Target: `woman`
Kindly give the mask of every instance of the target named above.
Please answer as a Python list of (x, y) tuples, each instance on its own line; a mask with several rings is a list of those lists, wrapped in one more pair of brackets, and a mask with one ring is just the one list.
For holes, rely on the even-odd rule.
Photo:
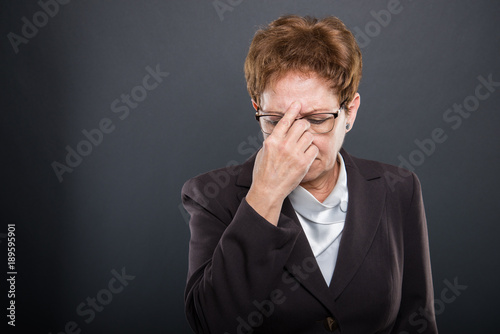
[[(341, 147), (345, 136), (353, 127), (361, 98), (357, 92), (362, 68), (361, 53), (353, 36), (338, 18), (330, 17), (319, 20), (286, 15), (255, 34), (245, 64), (245, 73), (249, 94), (265, 139), (260, 151), (243, 164), (206, 173), (186, 182), (182, 192), (184, 205), (191, 215), (190, 225), (191, 233), (188, 277), (186, 291), (186, 313), (191, 326), (196, 333), (323, 333), (336, 331), (343, 333), (437, 333), (433, 304), (433, 295), (426, 224), (419, 182), (415, 174), (393, 166), (352, 157)], [(213, 190), (214, 179), (220, 181), (221, 189)]]

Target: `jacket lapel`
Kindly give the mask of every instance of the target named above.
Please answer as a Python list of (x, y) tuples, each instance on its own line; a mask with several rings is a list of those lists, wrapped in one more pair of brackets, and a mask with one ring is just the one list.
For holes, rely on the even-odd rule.
[(381, 174), (374, 166), (366, 165), (356, 164), (351, 156), (342, 149), (341, 153), (344, 159), (346, 166), (348, 182), (348, 192), (349, 196), (348, 207), (345, 224), (340, 244), (338, 258), (330, 287), (335, 300), (349, 283), (359, 268), (367, 254), (371, 245), (379, 225), (385, 202), (385, 187), (380, 186)]
[[(300, 227), (301, 231), (285, 265), (285, 269), (308, 291), (327, 308), (332, 309), (333, 301), (328, 295), (328, 286), (325, 281), (320, 269), (315, 258), (307, 238), (297, 217), (294, 209), (290, 201), (287, 196), (283, 204), (282, 214), (290, 218)], [(300, 269), (299, 275), (295, 272)]]

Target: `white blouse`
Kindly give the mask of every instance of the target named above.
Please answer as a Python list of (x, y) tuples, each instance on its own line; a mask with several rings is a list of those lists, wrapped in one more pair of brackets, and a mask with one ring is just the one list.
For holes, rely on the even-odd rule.
[(338, 157), (340, 164), (340, 170), (337, 182), (333, 190), (323, 203), (319, 202), (314, 196), (301, 186), (299, 186), (290, 193), (289, 198), (305, 233), (323, 276), (328, 286), (330, 285), (337, 259), (342, 231), (344, 227), (348, 203), (347, 176), (344, 161), (339, 152)]

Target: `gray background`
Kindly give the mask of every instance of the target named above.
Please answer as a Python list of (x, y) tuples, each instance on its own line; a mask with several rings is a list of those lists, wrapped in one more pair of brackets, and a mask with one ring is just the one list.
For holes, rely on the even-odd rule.
[[(251, 138), (260, 136), (247, 93), (242, 68), (248, 45), (256, 29), (283, 14), (336, 15), (351, 29), (368, 30), (372, 37), (362, 43), (364, 74), (359, 91), (363, 100), (354, 129), (349, 133), (344, 146), (353, 155), (394, 164), (418, 155), (415, 141), (430, 138), (433, 130), (441, 127), (447, 137), (445, 143), (436, 143), (434, 152), (424, 155), (415, 169), (421, 180), (427, 213), (436, 299), (446, 287), (445, 279), (468, 287), (437, 313), (441, 333), (485, 333), (497, 328), (499, 260), (498, 190), (500, 183), (495, 170), (500, 160), (498, 139), (500, 86), (454, 129), (443, 117), (448, 109), (474, 95), (479, 76), (499, 81), (500, 2), (496, 1), (400, 1), (401, 11), (381, 26), (371, 13), (387, 9), (389, 1), (260, 1), (220, 0), (232, 8), (219, 16), (211, 1), (73, 1), (62, 6), (16, 54), (6, 35), (10, 32), (21, 35), (24, 16), (33, 23), (33, 15), (42, 9), (36, 1), (5, 1), (1, 4), (1, 84), (2, 228), (0, 232), (2, 309), (6, 310), (6, 223), (16, 223), (17, 276), (16, 289), (17, 329), (35, 329), (41, 333), (60, 333), (68, 322), (73, 320), (84, 333), (190, 333), (183, 312), (183, 292), (187, 268), (188, 230), (185, 211), (179, 209), (181, 185), (190, 177), (235, 161), (242, 162), (256, 150)], [(103, 118), (109, 118), (115, 127), (71, 173), (65, 173), (60, 183), (51, 166), (54, 161), (64, 163), (67, 144), (74, 149), (85, 138), (81, 131), (95, 129)], [(147, 66), (156, 67), (170, 74), (123, 120), (109, 108), (113, 101), (142, 83)], [(76, 312), (77, 305), (107, 288), (114, 269), (119, 272), (125, 267), (128, 275), (135, 276), (89, 324)]]

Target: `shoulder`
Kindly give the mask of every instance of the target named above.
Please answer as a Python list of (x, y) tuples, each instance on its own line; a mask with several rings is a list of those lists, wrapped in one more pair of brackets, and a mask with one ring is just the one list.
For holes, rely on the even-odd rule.
[(235, 186), (241, 171), (241, 165), (234, 165), (209, 171), (198, 175), (186, 181), (183, 186), (182, 191), (182, 195), (187, 195), (196, 200), (201, 196), (212, 198), (219, 196), (221, 192)]
[(242, 200), (246, 195), (250, 187), (254, 161), (254, 155), (242, 164), (230, 166), (213, 170), (196, 176), (185, 182), (182, 189), (181, 193), (183, 204), (190, 213), (201, 210), (207, 211), (218, 217), (224, 217), (228, 220), (234, 215)]
[(346, 166), (348, 178), (349, 199), (363, 198), (367, 192), (383, 198), (383, 202), (386, 210), (386, 214), (392, 217), (390, 220), (394, 222), (404, 222), (402, 226), (413, 225), (411, 221), (424, 222), (423, 201), (420, 182), (415, 173), (400, 167), (376, 161), (353, 157), (348, 155)]
[(366, 180), (373, 180), (378, 179), (378, 185), (386, 188), (387, 194), (391, 197), (395, 197), (405, 202), (407, 201), (411, 201), (415, 193), (421, 193), (421, 188), (420, 181), (415, 173), (404, 168), (389, 164), (377, 161), (359, 158), (351, 155), (344, 151), (342, 153), (346, 164), (346, 168), (348, 171), (361, 174)]
[(413, 173), (404, 168), (389, 164), (373, 160), (365, 159), (354, 156), (344, 151), (340, 153), (342, 153), (347, 165), (353, 165), (359, 169), (363, 174), (373, 174), (373, 176), (382, 175), (386, 173), (394, 173), (403, 176), (408, 176)]

